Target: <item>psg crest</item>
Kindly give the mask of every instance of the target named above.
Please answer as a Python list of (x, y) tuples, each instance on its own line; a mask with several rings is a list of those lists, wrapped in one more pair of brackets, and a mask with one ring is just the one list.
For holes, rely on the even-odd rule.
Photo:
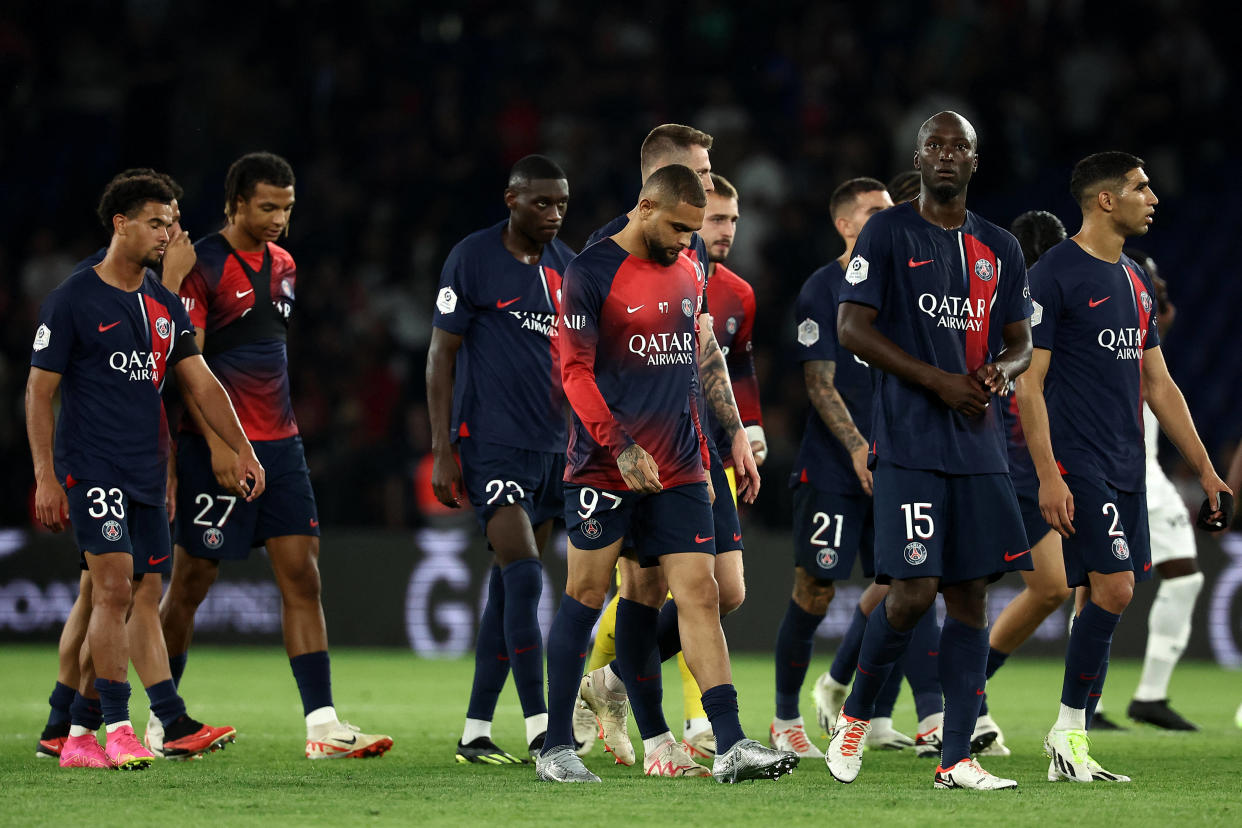
[(1122, 560), (1129, 558), (1130, 554), (1127, 542), (1124, 538), (1115, 538), (1112, 543), (1112, 552), (1117, 559)]
[(1140, 301), (1145, 313), (1150, 313), (1152, 306), (1152, 301), (1147, 291), (1142, 291), (1140, 295)]
[(925, 563), (928, 558), (928, 553), (924, 545), (916, 541), (907, 544), (904, 550), (904, 558), (908, 564), (917, 566)]
[(986, 259), (978, 259), (975, 263), (974, 268), (974, 272), (976, 276), (985, 282), (991, 281), (994, 276), (994, 271), (992, 263)]
[(689, 298), (683, 298), (681, 305), (683, 313), (688, 317), (693, 317), (694, 305)]
[(170, 320), (166, 317), (160, 317), (155, 321), (156, 332), (160, 338), (168, 338), (171, 332), (171, 325)]
[(111, 542), (115, 542), (121, 539), (123, 532), (121, 526), (117, 520), (108, 520), (101, 526), (101, 533), (104, 538)]
[(580, 529), (583, 535), (590, 539), (597, 539), (602, 533), (602, 527), (596, 519), (592, 518), (581, 524)]
[(831, 569), (837, 565), (839, 558), (837, 550), (829, 548), (820, 550), (817, 554), (817, 564), (824, 569)]
[(218, 549), (222, 546), (224, 539), (224, 534), (219, 528), (211, 527), (204, 531), (203, 536), (203, 542), (206, 547), (210, 549)]

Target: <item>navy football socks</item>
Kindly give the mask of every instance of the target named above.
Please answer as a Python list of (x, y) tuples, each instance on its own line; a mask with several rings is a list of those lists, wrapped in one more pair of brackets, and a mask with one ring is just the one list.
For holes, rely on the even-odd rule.
[(1111, 643), (1105, 649), (1105, 655), (1097, 676), (1089, 691), (1087, 705), (1085, 712), (1085, 722), (1087, 730), (1091, 728), (1092, 722), (1100, 701), (1108, 669)]
[(318, 708), (333, 706), (331, 684), (329, 655), (326, 650), (308, 653), (290, 658), (290, 665), (301, 696), (305, 715)]
[(516, 688), (524, 716), (528, 717), (548, 712), (543, 692), (544, 681), (542, 635), (538, 621), (538, 610), (543, 584), (543, 567), (538, 559), (528, 558), (507, 565), (502, 571), (504, 598), (503, 619), (504, 637)]
[(1067, 649), (1061, 703), (1069, 708), (1086, 710), (1088, 704), (1089, 695), (1094, 684), (1103, 678), (1112, 636), (1121, 616), (1110, 613), (1089, 600), (1075, 620), (1070, 635)]
[(796, 719), (799, 715), (799, 698), (813, 650), (815, 632), (824, 616), (807, 612), (791, 599), (779, 629), (775, 649), (776, 717), (787, 720)]
[(543, 752), (544, 756), (555, 747), (574, 745), (572, 730), (572, 716), (592, 631), (602, 610), (586, 606), (564, 593), (550, 630), (547, 643), (548, 703), (548, 725)]
[[(989, 651), (986, 669), (986, 677), (989, 681), (1005, 662), (1010, 655), (1000, 651), (992, 647)], [(980, 709), (980, 716), (987, 715), (988, 711), (987, 695), (985, 694)]]
[(71, 724), (83, 727), (90, 731), (96, 731), (103, 724), (103, 716), (99, 699), (91, 699), (83, 696), (76, 691), (70, 706)]
[(939, 672), (944, 695), (943, 741), (941, 767), (949, 768), (970, 756), (970, 740), (978, 717), (980, 701), (984, 692), (988, 645), (988, 628), (977, 629), (962, 623), (951, 617), (946, 617), (939, 644)]
[(129, 720), (128, 704), (131, 692), (130, 684), (126, 681), (114, 681), (102, 678), (95, 678), (94, 687), (100, 696), (100, 707), (104, 723), (109, 725)]
[(832, 678), (840, 684), (848, 686), (853, 679), (857, 666), (868, 616), (863, 613), (860, 607), (855, 606), (851, 622), (845, 633), (841, 642), (838, 647), (829, 671)]
[(869, 720), (873, 718), (876, 700), (895, 663), (905, 651), (912, 635), (912, 631), (901, 632), (893, 629), (886, 616), (886, 601), (882, 601), (868, 617), (860, 651), (852, 689), (844, 704), (844, 711), (850, 718)]
[(159, 719), (162, 725), (166, 728), (186, 713), (186, 707), (183, 700), (178, 694), (176, 687), (172, 680), (168, 679), (146, 688), (151, 712)]
[(712, 688), (702, 694), (701, 700), (715, 736), (717, 755), (723, 755), (739, 741), (746, 738), (739, 723), (737, 694), (733, 684), (722, 684)]
[(653, 738), (669, 730), (662, 708), (662, 681), (656, 629), (660, 610), (620, 597), (617, 605), (615, 635), (616, 657), (613, 664), (620, 678), (624, 681), (636, 722), (643, 739)]
[(903, 677), (903, 662), (909, 653), (902, 656), (893, 666), (876, 699), (874, 709), (873, 718), (891, 718), (896, 701), (900, 691)]
[(71, 717), (70, 709), (75, 697), (74, 689), (57, 681), (49, 699), (50, 710), (46, 725), (50, 729), (69, 726)]
[(901, 663), (902, 668), (913, 695), (917, 716), (920, 721), (943, 710), (943, 698), (940, 677), (939, 661), (941, 630), (938, 621), (936, 605), (934, 602), (913, 629), (909, 645)]
[(492, 566), (490, 574), (488, 595), (481, 618), (475, 648), (475, 665), (472, 688), (467, 709), (467, 718), (485, 721), (492, 721), (498, 697), (508, 676), (510, 664), (504, 629), (505, 587), (502, 572), (499, 566)]
[(659, 661), (664, 662), (680, 653), (682, 648), (679, 632), (677, 604), (670, 597), (663, 605), (659, 611), (659, 618), (657, 626), (657, 637), (659, 649)]

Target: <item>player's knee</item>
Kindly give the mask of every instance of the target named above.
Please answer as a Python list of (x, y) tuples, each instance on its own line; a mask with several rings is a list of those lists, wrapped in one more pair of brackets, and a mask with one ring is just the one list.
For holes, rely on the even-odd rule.
[(1111, 613), (1119, 615), (1127, 608), (1133, 596), (1133, 584), (1122, 580), (1110, 581), (1104, 583), (1092, 585), (1091, 600), (1101, 608)]
[(318, 603), (320, 599), (321, 587), (321, 579), (317, 568), (312, 561), (286, 576), (283, 582), (282, 596), (286, 604), (293, 603)]
[(608, 588), (606, 584), (602, 586), (594, 584), (574, 583), (566, 583), (566, 594), (582, 605), (596, 609), (602, 609), (607, 598)]
[(1046, 614), (1050, 614), (1062, 606), (1074, 594), (1072, 589), (1062, 584), (1046, 584), (1036, 588), (1028, 587), (1032, 590), (1033, 596), (1036, 600), (1038, 609)]
[(92, 595), (92, 607), (94, 611), (115, 612), (126, 613), (131, 605), (132, 593), (129, 579), (121, 575), (110, 575), (98, 575), (94, 580)]
[(743, 604), (745, 597), (745, 587), (744, 582), (718, 585), (719, 595), (719, 610), (722, 617), (735, 611)]
[(835, 585), (832, 580), (815, 578), (799, 568), (795, 570), (795, 579), (793, 595), (794, 602), (804, 611), (816, 615), (826, 614), (828, 607), (835, 596)]

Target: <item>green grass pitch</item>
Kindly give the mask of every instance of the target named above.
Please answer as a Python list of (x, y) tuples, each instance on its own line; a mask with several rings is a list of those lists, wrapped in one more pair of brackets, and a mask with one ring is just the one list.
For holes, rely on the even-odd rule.
[[(237, 744), (194, 763), (159, 762), (145, 773), (69, 770), (33, 757), (56, 667), (53, 647), (5, 646), (0, 659), (0, 825), (541, 825), (908, 825), (1218, 825), (1242, 825), (1242, 733), (1232, 721), (1242, 694), (1242, 676), (1203, 663), (1185, 663), (1174, 676), (1176, 707), (1204, 728), (1198, 734), (1170, 734), (1147, 728), (1096, 735), (1092, 752), (1105, 766), (1136, 777), (1130, 785), (1047, 783), (1040, 742), (1056, 711), (1061, 673), (1055, 662), (1014, 659), (991, 684), (991, 704), (1015, 755), (985, 762), (992, 771), (1020, 780), (1019, 791), (987, 794), (932, 790), (933, 762), (905, 753), (868, 753), (860, 779), (848, 787), (833, 781), (820, 761), (810, 761), (780, 781), (721, 786), (709, 780), (646, 779), (639, 768), (615, 766), (599, 745), (585, 761), (605, 782), (594, 786), (556, 786), (535, 782), (533, 767), (454, 765), (453, 756), (469, 692), (472, 660), (427, 661), (399, 651), (339, 650), (333, 652), (335, 696), (339, 712), (368, 731), (392, 734), (396, 747), (382, 759), (310, 762), (302, 758), (304, 730), (296, 691), (282, 650), (201, 648), (192, 650), (183, 690), (194, 716), (238, 728)], [(750, 735), (764, 741), (772, 710), (771, 657), (748, 655), (733, 660), (744, 725)], [(514, 754), (525, 744), (520, 712), (511, 684), (501, 698), (493, 736)], [(1137, 679), (1137, 663), (1120, 661), (1111, 666), (1106, 704), (1119, 715)], [(674, 668), (665, 670), (668, 719), (679, 733), (681, 695)], [(894, 711), (897, 727), (912, 733), (914, 713), (907, 693)], [(145, 696), (138, 689), (131, 710), (140, 734), (147, 715)], [(813, 665), (811, 679), (828, 664), (822, 652)], [(814, 715), (808, 696), (802, 712)]]

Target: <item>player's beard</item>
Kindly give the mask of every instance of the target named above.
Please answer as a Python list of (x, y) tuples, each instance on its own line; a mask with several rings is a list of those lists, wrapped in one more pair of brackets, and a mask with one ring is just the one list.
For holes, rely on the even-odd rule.
[(965, 189), (965, 185), (960, 185), (956, 182), (942, 181), (935, 181), (928, 187), (928, 191), (937, 202), (946, 203), (953, 200)]
[(162, 262), (163, 253), (153, 250), (148, 252), (142, 261), (142, 266), (149, 268), (158, 268)]
[(674, 249), (666, 247), (662, 244), (658, 238), (644, 235), (644, 240), (650, 256), (656, 263), (663, 267), (668, 267), (674, 264), (677, 260), (680, 254), (680, 249)]

